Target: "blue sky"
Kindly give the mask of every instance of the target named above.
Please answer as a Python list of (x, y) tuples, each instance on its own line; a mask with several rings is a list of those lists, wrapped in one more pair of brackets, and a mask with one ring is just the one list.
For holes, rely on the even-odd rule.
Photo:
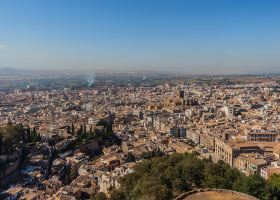
[(112, 70), (145, 70), (170, 71), (205, 74), (210, 73), (269, 73), (280, 72), (280, 1), (274, 0), (0, 0), (0, 67), (8, 67), (42, 69), (60, 69), (95, 70), (99, 69)]

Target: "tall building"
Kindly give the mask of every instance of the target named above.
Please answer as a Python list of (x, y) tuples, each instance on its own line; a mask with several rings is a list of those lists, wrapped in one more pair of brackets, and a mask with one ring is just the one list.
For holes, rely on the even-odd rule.
[(225, 106), (224, 109), (226, 116), (226, 117), (231, 119), (232, 118), (235, 116), (235, 107), (233, 106)]
[(185, 127), (181, 127), (175, 126), (176, 127), (171, 127), (170, 130), (170, 135), (171, 133), (174, 137), (181, 138), (186, 138), (186, 132), (187, 132)]

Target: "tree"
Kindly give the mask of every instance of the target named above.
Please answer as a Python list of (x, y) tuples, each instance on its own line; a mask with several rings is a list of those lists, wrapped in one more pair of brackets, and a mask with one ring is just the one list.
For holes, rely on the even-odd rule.
[(96, 200), (108, 200), (108, 199), (105, 193), (101, 192), (99, 192), (91, 199)]
[(221, 161), (217, 163), (213, 163), (207, 159), (203, 160), (198, 159), (196, 155), (192, 154), (175, 154), (157, 157), (137, 163), (134, 168), (132, 173), (126, 175), (120, 179), (120, 186), (116, 194), (124, 194), (126, 199), (137, 199), (146, 200), (161, 199), (168, 200), (178, 196), (182, 193), (196, 188), (207, 187), (211, 188), (234, 189), (247, 194), (252, 195), (264, 200), (273, 199), (280, 199), (280, 175), (273, 177), (269, 180), (269, 184), (265, 185), (265, 180), (256, 175), (246, 177), (237, 170), (232, 168), (227, 164)]
[(12, 152), (14, 147), (19, 145), (22, 138), (23, 127), (19, 125), (6, 124), (8, 125), (4, 126), (6, 127), (0, 128), (0, 134), (2, 138), (2, 153), (9, 154)]
[(110, 195), (109, 200), (125, 200), (126, 198), (124, 192), (123, 192), (119, 190), (112, 190), (110, 193)]
[(185, 179), (186, 182), (192, 183), (198, 187), (201, 186), (202, 182), (203, 182), (204, 178), (202, 171), (204, 168), (203, 162), (199, 160), (196, 158), (190, 158), (187, 160), (189, 161), (184, 163), (183, 175)]
[(4, 144), (3, 143), (3, 137), (0, 133), (0, 155), (2, 155), (3, 151)]
[(35, 143), (37, 142), (37, 134), (35, 126), (34, 125), (32, 132), (32, 142)]
[(69, 127), (67, 124), (66, 129), (67, 134), (71, 134), (70, 125)]
[(42, 138), (41, 137), (40, 133), (37, 133), (37, 141), (41, 141)]
[(273, 174), (268, 180), (267, 182), (266, 191), (268, 199), (275, 200), (279, 200), (280, 198), (280, 175), (278, 174)]
[(134, 155), (130, 152), (129, 152), (127, 156), (127, 157), (126, 161), (129, 162), (135, 162), (135, 160), (136, 160)]
[(85, 135), (87, 132), (86, 127), (86, 123), (84, 121), (83, 132)]
[(72, 121), (71, 127), (71, 131), (72, 135), (75, 135), (75, 130), (74, 123)]
[(221, 161), (220, 161), (217, 163), (207, 162), (205, 167), (204, 170), (204, 174), (205, 180), (204, 184), (206, 187), (215, 188), (232, 189), (233, 187), (234, 182), (239, 178), (240, 174), (240, 172), (239, 171), (235, 169), (231, 169), (229, 165)]
[(265, 188), (265, 182), (263, 178), (258, 175), (254, 175), (250, 176), (243, 176), (238, 179), (234, 184), (234, 189), (238, 191), (260, 198), (264, 196)]
[(93, 133), (92, 128), (92, 126), (90, 126), (90, 134), (92, 134)]
[(172, 199), (172, 194), (170, 190), (166, 186), (162, 185), (154, 185), (145, 189), (146, 191), (143, 193), (142, 198), (142, 199), (153, 200), (165, 200)]
[(158, 149), (152, 153), (155, 155), (153, 156), (158, 157), (162, 156), (165, 154), (159, 149)]
[(172, 187), (174, 191), (175, 195), (176, 196), (180, 195), (182, 192), (188, 190), (188, 185), (183, 182), (180, 178), (177, 178), (173, 180), (172, 183)]
[(79, 136), (83, 134), (83, 126), (84, 125), (80, 124), (80, 127), (78, 131), (77, 132), (78, 137)]
[(96, 125), (99, 126), (103, 126), (103, 129), (106, 135), (108, 136), (113, 133), (113, 128), (112, 130), (113, 122), (114, 121), (110, 120), (102, 119), (98, 121)]
[(25, 132), (22, 124), (17, 125), (19, 126), (19, 130), (21, 135), (21, 141), (25, 141)]
[(211, 154), (209, 157), (209, 161), (212, 162), (212, 159), (213, 161)]
[(30, 142), (31, 142), (31, 133), (30, 126), (28, 124), (27, 131), (27, 141)]

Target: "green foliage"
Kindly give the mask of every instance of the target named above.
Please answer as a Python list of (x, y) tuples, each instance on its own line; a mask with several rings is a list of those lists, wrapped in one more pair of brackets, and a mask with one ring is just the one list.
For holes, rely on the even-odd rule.
[(110, 192), (110, 196), (109, 200), (126, 200), (125, 194), (121, 191), (118, 190), (114, 190)]
[(156, 185), (156, 182), (150, 182), (148, 185), (147, 182), (143, 182), (145, 183), (141, 189), (141, 194), (143, 194), (141, 198), (141, 199), (154, 200), (164, 200), (172, 198), (172, 194), (170, 189), (168, 189), (166, 185)]
[(113, 133), (113, 129), (112, 126), (113, 128), (113, 123), (112, 119), (102, 119), (98, 121), (96, 125), (99, 126), (103, 126), (103, 130), (105, 133), (105, 134), (109, 136), (110, 135)]
[(99, 192), (91, 199), (94, 200), (108, 200), (108, 199), (105, 193), (101, 192)]
[(85, 123), (81, 124), (80, 125), (78, 129), (76, 130), (73, 123), (72, 124), (72, 132), (77, 138), (75, 145), (76, 148), (82, 146), (80, 145), (86, 144), (94, 140), (98, 141), (99, 144), (107, 147), (110, 146), (117, 144), (117, 145), (121, 145), (121, 139), (120, 139), (112, 132), (109, 134), (105, 131), (109, 129), (107, 129), (103, 127), (103, 129), (97, 129), (99, 128), (92, 129), (92, 127), (90, 127), (88, 131), (86, 128), (86, 124)]
[(74, 123), (72, 123), (71, 126), (71, 134), (74, 135), (75, 135), (75, 130)]
[(239, 177), (239, 179), (235, 182), (234, 187), (235, 190), (248, 194), (254, 196), (261, 198), (264, 197), (265, 193), (265, 180), (261, 177), (258, 175), (253, 175), (251, 176), (245, 176)]
[(0, 154), (5, 153), (9, 154), (10, 153), (12, 152), (14, 147), (19, 145), (21, 140), (23, 139), (23, 133), (24, 133), (22, 125), (17, 125), (7, 124), (6, 126), (0, 129), (0, 140), (1, 138), (0, 147)]
[(157, 150), (149, 152), (145, 152), (140, 156), (144, 159), (150, 159), (154, 157), (159, 157), (164, 155), (163, 151), (162, 153), (158, 148)]
[(40, 138), (39, 133), (38, 135), (35, 127), (33, 127), (32, 134), (31, 133), (32, 137), (32, 138), (31, 142), (36, 143), (38, 140), (39, 142), (39, 136)]
[(123, 177), (120, 181), (121, 185), (117, 192), (125, 195), (126, 199), (137, 200), (145, 200), (162, 199), (167, 200), (172, 199), (184, 192), (189, 191), (195, 188), (220, 188), (224, 189), (235, 190), (252, 195), (260, 199), (280, 199), (280, 176), (274, 176), (266, 183), (264, 179), (257, 175), (249, 176), (242, 175), (238, 170), (232, 168), (227, 164), (223, 162), (214, 163), (208, 160), (200, 160), (193, 154), (179, 154), (175, 153), (175, 154), (158, 157), (149, 160), (145, 160), (135, 165), (134, 172)]
[(271, 176), (267, 182), (267, 188), (266, 186), (267, 193), (266, 195), (267, 199), (275, 200), (279, 200), (280, 198), (280, 176), (279, 174), (275, 174)]
[(136, 158), (135, 160), (135, 156), (132, 156), (134, 155), (130, 152), (129, 152), (126, 159), (127, 162), (135, 162)]
[(172, 187), (174, 191), (175, 196), (181, 195), (180, 194), (184, 191), (185, 191), (189, 189), (189, 186), (183, 182), (184, 181), (179, 178), (176, 178), (172, 183)]
[(171, 199), (175, 196), (177, 196), (183, 192), (190, 190), (192, 186), (198, 186), (202, 185), (203, 175), (202, 171), (197, 169), (204, 169), (203, 162), (199, 160), (191, 154), (173, 154), (169, 156), (156, 157), (151, 160), (147, 160), (143, 161), (135, 166), (133, 173), (127, 175), (121, 179), (121, 189), (124, 193), (128, 199), (162, 199), (166, 200)]
[(204, 171), (205, 182), (204, 183), (206, 187), (215, 188), (221, 188), (228, 189), (232, 189), (233, 187), (234, 182), (240, 177), (240, 173), (239, 171), (235, 169), (231, 169), (227, 164), (221, 161), (217, 162), (219, 163), (214, 163), (210, 162), (206, 163)]
[(194, 148), (196, 146), (195, 142), (191, 140), (187, 140), (186, 143), (192, 147)]
[(77, 135), (79, 136), (83, 134), (83, 125), (81, 123), (79, 130), (78, 128)]

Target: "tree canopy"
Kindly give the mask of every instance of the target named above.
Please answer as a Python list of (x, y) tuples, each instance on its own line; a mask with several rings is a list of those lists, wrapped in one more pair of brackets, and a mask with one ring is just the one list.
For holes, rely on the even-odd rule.
[(179, 154), (175, 153), (175, 154), (158, 157), (149, 160), (145, 160), (135, 165), (134, 172), (127, 175), (120, 179), (120, 188), (114, 189), (111, 193), (114, 198), (111, 199), (123, 199), (130, 200), (147, 199), (151, 200), (155, 199), (160, 200), (165, 200), (172, 199), (185, 192), (197, 188), (217, 188), (234, 190), (251, 195), (263, 200), (274, 199), (280, 199), (280, 175), (275, 175), (266, 181), (258, 175), (246, 176), (237, 170), (232, 168), (227, 164), (221, 161), (214, 163), (209, 160), (200, 160), (193, 154)]
[(22, 140), (23, 134), (23, 129), (22, 125), (16, 125), (8, 124), (4, 127), (0, 128), (0, 154), (5, 153), (9, 154), (10, 153), (12, 152), (14, 146), (19, 145), (20, 141)]

